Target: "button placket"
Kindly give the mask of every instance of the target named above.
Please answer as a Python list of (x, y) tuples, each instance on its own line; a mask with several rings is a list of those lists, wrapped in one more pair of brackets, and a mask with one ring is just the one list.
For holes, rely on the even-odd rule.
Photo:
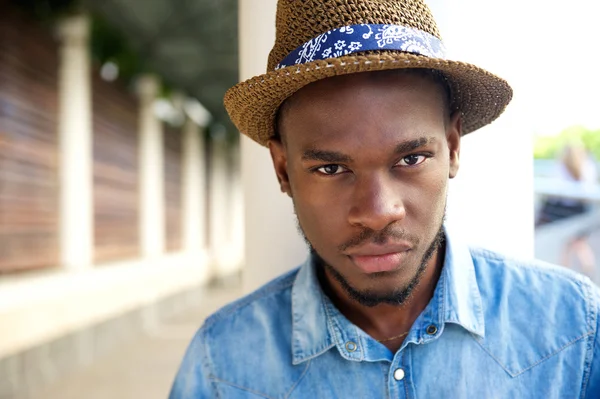
[(405, 391), (405, 386), (409, 381), (410, 365), (405, 363), (405, 356), (408, 349), (396, 353), (392, 362), (389, 366), (388, 371), (389, 392), (391, 397), (404, 397), (400, 394)]

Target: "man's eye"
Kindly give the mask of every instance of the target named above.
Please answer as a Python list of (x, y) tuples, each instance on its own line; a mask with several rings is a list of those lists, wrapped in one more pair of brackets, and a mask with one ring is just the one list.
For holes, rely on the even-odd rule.
[(424, 155), (414, 154), (406, 156), (402, 158), (398, 164), (401, 166), (416, 166), (420, 164), (426, 160), (428, 158)]
[(330, 164), (332, 165), (326, 165), (321, 167), (316, 170), (320, 172), (321, 173), (327, 175), (336, 175), (344, 172), (346, 170), (342, 166), (334, 164)]

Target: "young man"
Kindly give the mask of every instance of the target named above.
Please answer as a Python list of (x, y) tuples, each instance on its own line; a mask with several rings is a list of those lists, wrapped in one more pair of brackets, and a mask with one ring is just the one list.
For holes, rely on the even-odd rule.
[(445, 60), (439, 34), (428, 8), (419, 0), (279, 0), (277, 18), (277, 39), (269, 60), (269, 72), (232, 88), (225, 97), (226, 107), (240, 131), (269, 148), (281, 189), (292, 198), (300, 227), (312, 252), (305, 264), (209, 317), (189, 347), (172, 389), (171, 398), (447, 398), (600, 398), (600, 342), (597, 337), (599, 293), (589, 280), (551, 266), (519, 262), (488, 251), (471, 249), (443, 225), (448, 182), (458, 171), (461, 136), (495, 120), (513, 95), (507, 82), (472, 65)]

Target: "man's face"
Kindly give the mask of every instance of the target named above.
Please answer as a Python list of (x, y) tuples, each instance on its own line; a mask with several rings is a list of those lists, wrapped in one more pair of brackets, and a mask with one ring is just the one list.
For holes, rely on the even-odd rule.
[(372, 304), (390, 302), (408, 287), (415, 284), (426, 265), (423, 261), (438, 236), (444, 216), (448, 180), (457, 173), (460, 136), (460, 120), (458, 116), (447, 119), (442, 89), (431, 80), (414, 74), (362, 73), (323, 80), (305, 87), (294, 95), (281, 113), (280, 128), (283, 140), (272, 140), (269, 144), (280, 186), (293, 200), (298, 220), (307, 240), (326, 265), (329, 277), (340, 282), (343, 288), (375, 300)]

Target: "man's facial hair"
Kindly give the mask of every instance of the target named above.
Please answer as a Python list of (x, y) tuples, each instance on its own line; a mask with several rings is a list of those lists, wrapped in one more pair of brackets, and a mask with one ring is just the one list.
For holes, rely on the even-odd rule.
[[(307, 244), (318, 272), (322, 275), (325, 270), (335, 279), (350, 298), (364, 306), (373, 307), (382, 304), (388, 304), (396, 306), (400, 306), (406, 303), (410, 298), (414, 290), (418, 285), (424, 273), (431, 258), (439, 249), (444, 247), (445, 241), (445, 236), (443, 228), (443, 218), (437, 233), (432, 242), (425, 252), (415, 275), (408, 284), (402, 287), (398, 287), (391, 292), (382, 294), (368, 290), (361, 291), (356, 289), (347, 281), (345, 277), (323, 259), (317, 252), (308, 239), (301, 226), (297, 217), (297, 228)], [(379, 241), (385, 241), (384, 234), (377, 234), (375, 239)], [(362, 236), (375, 235), (371, 233), (362, 235)]]

